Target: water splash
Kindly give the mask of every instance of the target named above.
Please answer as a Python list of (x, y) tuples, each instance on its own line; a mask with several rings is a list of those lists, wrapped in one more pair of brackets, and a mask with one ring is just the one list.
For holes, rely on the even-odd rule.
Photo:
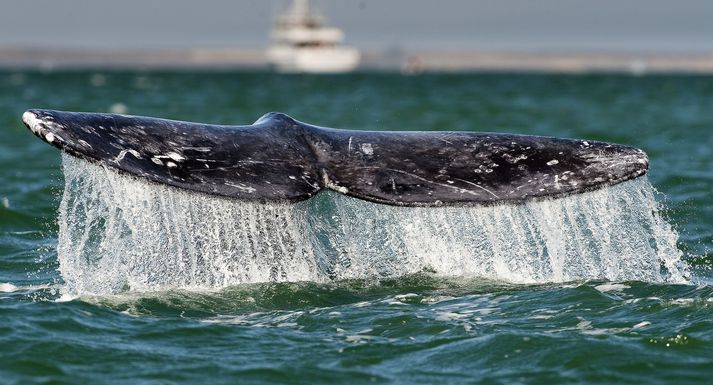
[(245, 202), (203, 195), (119, 174), (107, 168), (63, 154), (65, 189), (60, 207), (58, 257), (67, 292), (102, 294), (126, 291), (148, 291), (178, 288), (213, 289), (244, 283), (272, 281), (327, 281), (338, 279), (399, 276), (424, 271), (451, 276), (475, 276), (521, 283), (558, 282), (582, 279), (665, 281), (683, 282), (686, 273), (674, 230), (660, 217), (649, 181), (642, 178), (592, 192), (559, 199), (535, 201), (520, 205), (426, 208), (406, 208), (375, 204), (325, 190), (310, 200), (296, 204)]

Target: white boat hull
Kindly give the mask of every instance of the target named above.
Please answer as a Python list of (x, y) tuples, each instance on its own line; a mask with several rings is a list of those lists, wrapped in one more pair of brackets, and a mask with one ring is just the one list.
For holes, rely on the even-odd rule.
[(343, 73), (352, 71), (357, 68), (360, 60), (360, 55), (359, 51), (353, 48), (340, 46), (334, 47), (305, 47), (275, 46), (268, 51), (268, 56), (271, 62), (279, 72), (293, 73)]

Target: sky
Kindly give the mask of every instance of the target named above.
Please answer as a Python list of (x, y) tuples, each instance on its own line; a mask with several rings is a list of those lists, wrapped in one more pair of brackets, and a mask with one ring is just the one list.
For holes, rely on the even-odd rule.
[[(713, 53), (713, 0), (312, 0), (313, 7), (326, 17), (329, 23), (344, 29), (349, 44), (370, 50), (413, 49), (527, 51), (586, 51), (665, 52), (678, 51)], [(271, 20), (289, 5), (289, 1), (279, 0), (0, 0), (0, 46), (51, 48), (229, 48), (260, 49), (267, 46)]]

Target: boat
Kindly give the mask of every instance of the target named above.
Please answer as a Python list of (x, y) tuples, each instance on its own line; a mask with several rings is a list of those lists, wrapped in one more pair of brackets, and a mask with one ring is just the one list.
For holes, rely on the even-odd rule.
[(357, 49), (343, 44), (344, 34), (341, 29), (326, 26), (324, 18), (313, 13), (310, 8), (309, 0), (294, 0), (291, 9), (286, 13), (278, 17), (274, 25), (271, 36), (274, 44), (267, 51), (268, 59), (278, 72), (297, 73), (343, 73), (353, 71), (359, 64), (361, 54)]

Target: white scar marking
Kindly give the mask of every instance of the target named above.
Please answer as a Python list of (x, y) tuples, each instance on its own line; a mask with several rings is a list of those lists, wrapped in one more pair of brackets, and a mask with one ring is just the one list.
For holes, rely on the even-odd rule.
[[(124, 159), (125, 155), (128, 153), (132, 155), (137, 159), (141, 159), (141, 157), (137, 150), (129, 149), (125, 149), (120, 152), (114, 160), (114, 162), (119, 162)], [(157, 162), (153, 159), (151, 159), (155, 161), (153, 162), (156, 163)], [(157, 164), (161, 164), (159, 163), (157, 163)]]
[(29, 111), (27, 111), (23, 113), (22, 119), (25, 124), (27, 124), (33, 133), (37, 132), (42, 121), (33, 113)]
[(208, 147), (182, 147), (183, 150), (193, 150), (199, 152), (210, 152), (212, 148)]
[(453, 134), (447, 134), (445, 135), (438, 138), (438, 139), (448, 144), (452, 145), (454, 144), (446, 139), (447, 138), (449, 137)]
[(483, 190), (484, 191), (492, 195), (493, 197), (498, 198), (499, 198), (499, 196), (488, 189), (480, 185), (463, 179), (458, 178), (454, 178), (460, 181), (468, 184)]
[[(481, 195), (474, 191), (468, 190), (460, 191), (464, 189), (459, 187), (437, 182), (418, 176), (418, 175), (401, 170), (386, 168), (382, 170), (390, 171), (410, 176), (417, 179), (421, 180), (430, 184), (436, 185), (456, 190), (460, 193), (464, 192), (470, 195), (478, 196)], [(458, 178), (453, 179), (459, 180), (478, 188), (483, 190), (497, 198), (499, 198), (498, 196), (489, 190), (477, 184)], [(360, 167), (356, 169), (380, 169), (382, 168), (376, 167)], [(392, 188), (396, 189), (395, 182), (392, 177)]]
[(514, 163), (518, 163), (521, 160), (525, 160), (529, 157), (525, 156), (527, 155), (521, 154), (520, 155), (514, 158), (513, 161)]
[(186, 159), (186, 158), (179, 154), (175, 152), (170, 152), (165, 156), (167, 156), (173, 160), (179, 162), (180, 162)]
[(253, 193), (257, 190), (255, 188), (247, 186), (240, 184), (234, 184), (227, 182), (224, 184), (231, 187), (234, 187), (242, 191), (249, 193)]
[(326, 171), (327, 170), (322, 169), (322, 175), (323, 185), (328, 188), (341, 193), (344, 194), (348, 193), (348, 188), (341, 186), (338, 185), (331, 180), (328, 175)]

